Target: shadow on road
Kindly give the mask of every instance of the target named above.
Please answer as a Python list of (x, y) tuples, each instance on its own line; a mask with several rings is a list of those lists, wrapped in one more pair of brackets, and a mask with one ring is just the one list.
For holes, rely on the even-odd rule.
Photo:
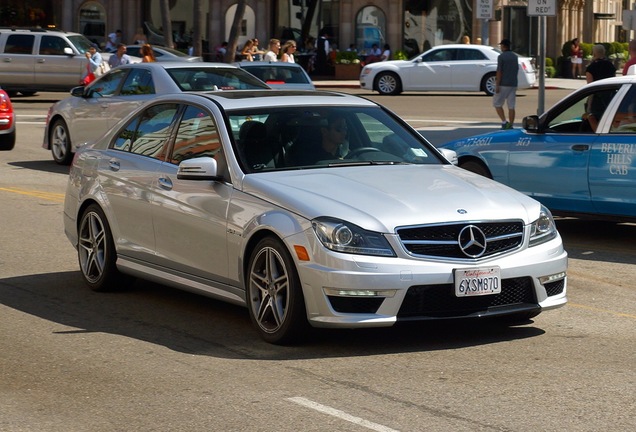
[(563, 239), (565, 248), (568, 252), (570, 258), (613, 263), (630, 264), (636, 264), (636, 250), (633, 243), (636, 236), (636, 223), (621, 223), (595, 220), (572, 218), (562, 218), (556, 217), (557, 227)]
[(8, 165), (32, 170), (61, 174), (68, 175), (70, 167), (57, 164), (52, 160), (34, 161), (24, 161), (10, 162), (6, 164)]
[(418, 323), (387, 328), (356, 330), (315, 330), (304, 345), (290, 347), (273, 346), (262, 341), (253, 328), (248, 315), (247, 309), (145, 281), (136, 281), (131, 290), (117, 293), (94, 293), (85, 286), (79, 272), (62, 272), (0, 279), (0, 304), (63, 326), (53, 337), (59, 336), (59, 343), (64, 344), (66, 335), (98, 332), (119, 335), (160, 345), (179, 352), (223, 358), (277, 360), (286, 360), (379, 355), (391, 353), (430, 351), (456, 349), (535, 337), (544, 334), (543, 330), (532, 325), (513, 327), (478, 322), (448, 323)]

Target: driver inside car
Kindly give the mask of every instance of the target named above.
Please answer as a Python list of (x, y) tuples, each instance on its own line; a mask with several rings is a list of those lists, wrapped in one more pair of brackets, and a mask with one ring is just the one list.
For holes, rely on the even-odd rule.
[(326, 125), (320, 126), (320, 141), (312, 143), (307, 147), (299, 148), (295, 148), (291, 157), (294, 165), (312, 165), (322, 161), (342, 159), (347, 155), (347, 140), (348, 126), (344, 117), (333, 114), (327, 118)]

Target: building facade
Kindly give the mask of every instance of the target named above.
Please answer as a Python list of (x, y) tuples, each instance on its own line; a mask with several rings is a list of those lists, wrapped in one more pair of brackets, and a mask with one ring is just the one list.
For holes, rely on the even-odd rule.
[[(477, 6), (486, 0), (246, 0), (246, 10), (239, 31), (239, 45), (249, 38), (257, 37), (263, 45), (270, 37), (298, 39), (301, 45), (308, 36), (317, 37), (323, 32), (328, 33), (340, 50), (353, 46), (362, 51), (369, 49), (372, 44), (389, 44), (393, 51), (402, 50), (409, 57), (433, 46), (450, 43), (458, 43), (464, 35), (470, 36), (471, 42), (495, 45), (505, 36), (513, 41), (513, 49), (520, 54), (536, 56), (538, 49), (538, 18), (527, 16), (527, 0), (492, 0), (492, 19), (477, 19), (474, 12)], [(96, 42), (103, 44), (108, 33), (121, 29), (124, 35), (124, 42), (132, 43), (131, 37), (146, 23), (145, 32), (150, 28), (161, 33), (162, 14), (159, 0), (3, 0), (0, 10), (0, 26), (53, 25), (66, 30), (83, 33)], [(622, 11), (630, 8), (630, 0), (555, 0), (557, 16), (547, 18), (547, 56), (554, 58), (560, 56), (563, 43), (576, 37), (585, 42), (602, 42), (625, 41), (632, 35), (622, 29)], [(180, 48), (187, 47), (191, 37), (194, 19), (195, 2), (200, 1), (203, 9), (204, 49), (209, 51), (228, 38), (236, 7), (236, 0), (167, 0), (174, 38)]]

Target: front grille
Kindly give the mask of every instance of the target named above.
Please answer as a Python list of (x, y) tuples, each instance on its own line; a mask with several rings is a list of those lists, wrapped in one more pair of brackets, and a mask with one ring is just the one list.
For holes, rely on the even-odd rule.
[(565, 279), (563, 279), (545, 284), (545, 288), (546, 290), (547, 296), (552, 296), (557, 295), (562, 293), (565, 287)]
[(375, 314), (384, 300), (384, 297), (374, 297), (370, 298), (360, 297), (349, 297), (327, 296), (334, 311), (341, 313), (364, 313)]
[[(412, 255), (419, 257), (464, 258), (483, 258), (510, 251), (520, 247), (523, 242), (523, 223), (519, 221), (504, 221), (502, 222), (480, 222), (421, 226), (398, 228), (397, 233), (405, 249)], [(460, 234), (466, 227), (474, 227), (481, 231), (485, 237), (485, 243), (483, 253), (477, 254), (467, 248), (462, 249), (460, 242)]]
[(455, 297), (454, 284), (425, 285), (413, 286), (409, 288), (398, 314), (398, 318), (433, 317), (439, 318), (448, 317), (459, 317), (477, 313), (484, 313), (493, 307), (519, 305), (523, 304), (536, 305), (537, 301), (532, 279), (528, 277), (503, 279), (501, 293), (497, 294), (469, 297)]

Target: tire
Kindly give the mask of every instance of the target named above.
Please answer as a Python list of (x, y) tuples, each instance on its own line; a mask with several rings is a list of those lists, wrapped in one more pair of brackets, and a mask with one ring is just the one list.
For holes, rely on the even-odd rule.
[(81, 217), (78, 230), (78, 258), (81, 272), (85, 281), (93, 291), (103, 292), (121, 290), (127, 288), (133, 278), (120, 273), (116, 266), (116, 251), (111, 231), (105, 215), (99, 206), (92, 204), (84, 211)]
[(13, 149), (15, 145), (16, 137), (16, 132), (14, 131), (8, 134), (0, 135), (0, 151), (9, 151)]
[(61, 165), (69, 165), (73, 157), (73, 154), (71, 150), (71, 138), (66, 123), (61, 118), (54, 121), (50, 134), (49, 140), (52, 156), (55, 162)]
[(251, 320), (262, 338), (269, 343), (282, 345), (298, 342), (309, 328), (302, 290), (299, 277), (292, 258), (285, 246), (277, 239), (270, 237), (265, 237), (257, 245), (251, 254), (246, 279), (247, 285), (246, 289), (247, 303)]
[(489, 73), (482, 78), (481, 88), (488, 96), (492, 96), (495, 94), (496, 88), (496, 74), (494, 73)]
[(381, 72), (377, 77), (375, 83), (375, 87), (381, 95), (396, 95), (402, 92), (401, 86), (401, 82), (398, 75), (392, 72)]
[(487, 178), (492, 179), (492, 176), (487, 167), (482, 163), (474, 160), (470, 160), (459, 164), (459, 167), (471, 172), (475, 173)]

